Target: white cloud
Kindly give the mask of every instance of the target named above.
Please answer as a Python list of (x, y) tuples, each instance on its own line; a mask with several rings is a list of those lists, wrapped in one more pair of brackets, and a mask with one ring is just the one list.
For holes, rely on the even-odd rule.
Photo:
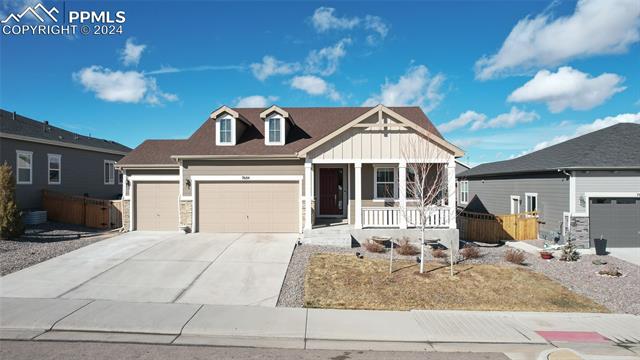
[(596, 55), (622, 53), (627, 51), (629, 46), (640, 39), (640, 7), (637, 0), (579, 0), (573, 14), (567, 16), (554, 18), (547, 12), (532, 18), (527, 17), (519, 21), (508, 36), (497, 53), (488, 57), (483, 57), (476, 62), (476, 78), (483, 80), (546, 66), (555, 66), (571, 59)]
[(373, 45), (377, 44), (379, 40), (383, 40), (387, 35), (389, 31), (389, 26), (381, 17), (373, 15), (367, 15), (363, 18), (359, 17), (338, 17), (334, 14), (336, 8), (326, 7), (317, 8), (311, 18), (311, 22), (316, 31), (323, 33), (332, 30), (350, 30), (359, 28), (373, 32), (366, 37), (368, 45)]
[(358, 25), (361, 20), (357, 17), (350, 18), (344, 17), (336, 17), (334, 14), (336, 8), (325, 7), (317, 8), (311, 18), (312, 26), (319, 32), (325, 32), (334, 29), (342, 30), (347, 29), (352, 29)]
[(363, 102), (362, 106), (373, 106), (379, 104), (383, 104), (387, 106), (401, 106), (412, 105), (421, 106), (425, 112), (429, 112), (439, 105), (444, 96), (439, 90), (445, 78), (442, 74), (438, 74), (432, 77), (429, 72), (426, 66), (421, 65), (410, 67), (404, 75), (400, 77), (398, 81), (394, 83), (387, 80), (381, 87), (380, 93), (373, 95)]
[(601, 104), (615, 94), (626, 89), (620, 85), (625, 79), (615, 74), (605, 73), (595, 77), (570, 67), (560, 67), (556, 73), (545, 70), (540, 71), (530, 80), (521, 87), (515, 90), (507, 99), (511, 102), (545, 102), (551, 112), (557, 113), (569, 108), (576, 110), (588, 110)]
[(146, 45), (140, 44), (135, 44), (133, 38), (128, 38), (125, 44), (125, 48), (121, 52), (121, 58), (122, 62), (125, 66), (134, 65), (138, 65), (141, 58), (142, 54), (146, 47)]
[(178, 100), (177, 95), (163, 92), (159, 89), (155, 78), (146, 76), (142, 73), (135, 71), (115, 71), (95, 65), (83, 69), (73, 74), (73, 79), (83, 85), (85, 90), (93, 92), (97, 98), (110, 102), (139, 103), (145, 103), (153, 105), (159, 105), (169, 100), (169, 102)]
[(347, 53), (345, 47), (352, 42), (350, 38), (344, 38), (337, 42), (335, 45), (323, 48), (319, 50), (312, 50), (307, 57), (306, 62), (306, 71), (310, 73), (318, 74), (322, 76), (329, 76), (336, 72), (340, 59), (344, 57)]
[(259, 95), (250, 96), (237, 99), (236, 107), (243, 108), (264, 108), (268, 106), (278, 99), (277, 97), (273, 96), (267, 96), (267, 97)]
[(368, 30), (372, 30), (375, 34), (368, 35), (366, 39), (369, 45), (374, 45), (380, 40), (385, 39), (389, 31), (389, 27), (380, 17), (371, 15), (366, 15), (364, 23), (364, 28)]
[(469, 110), (461, 114), (457, 118), (445, 123), (438, 125), (439, 130), (444, 133), (452, 131), (466, 126), (470, 123), (480, 122), (484, 122), (487, 117), (485, 114), (478, 113), (474, 111)]
[(597, 119), (592, 122), (578, 126), (573, 133), (565, 135), (560, 135), (548, 140), (537, 143), (533, 148), (524, 151), (517, 155), (512, 155), (512, 158), (524, 155), (571, 139), (595, 131), (620, 123), (633, 123), (640, 124), (640, 112), (636, 113), (626, 113)]
[(332, 100), (337, 101), (341, 100), (341, 96), (335, 89), (333, 85), (327, 82), (323, 79), (319, 77), (311, 75), (306, 75), (302, 76), (298, 76), (294, 77), (291, 81), (291, 87), (297, 89), (304, 91), (310, 95), (316, 96), (320, 96), (322, 95), (326, 96)]
[(268, 55), (264, 56), (261, 63), (252, 63), (250, 67), (253, 73), (256, 78), (262, 81), (266, 80), (269, 77), (276, 75), (285, 75), (290, 74), (296, 72), (300, 70), (300, 64), (296, 63), (288, 63), (278, 60), (272, 56)]
[(247, 68), (245, 66), (237, 65), (202, 65), (198, 66), (188, 67), (182, 68), (178, 68), (171, 66), (161, 66), (159, 69), (151, 71), (145, 71), (144, 74), (147, 75), (170, 74), (176, 73), (187, 72), (213, 71), (238, 70), (243, 70)]
[(514, 106), (511, 108), (510, 112), (501, 114), (487, 121), (483, 120), (475, 121), (472, 125), (470, 129), (475, 130), (489, 128), (512, 128), (518, 124), (531, 122), (539, 118), (538, 114), (534, 112), (528, 112), (521, 110)]

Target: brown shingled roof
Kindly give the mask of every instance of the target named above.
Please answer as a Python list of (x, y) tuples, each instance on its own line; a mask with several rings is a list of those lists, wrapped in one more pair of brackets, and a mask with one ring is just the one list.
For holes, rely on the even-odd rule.
[[(330, 107), (296, 108), (283, 107), (295, 125), (289, 131), (285, 146), (267, 146), (264, 142), (264, 120), (259, 117), (264, 108), (234, 108), (247, 123), (252, 125), (245, 130), (235, 146), (215, 146), (215, 120), (208, 118), (204, 123), (188, 140), (152, 140), (146, 141), (119, 162), (120, 165), (155, 164), (176, 164), (168, 158), (172, 155), (294, 155), (299, 151), (330, 134), (371, 109), (371, 107)], [(443, 137), (419, 107), (389, 107), (394, 111), (441, 138)]]

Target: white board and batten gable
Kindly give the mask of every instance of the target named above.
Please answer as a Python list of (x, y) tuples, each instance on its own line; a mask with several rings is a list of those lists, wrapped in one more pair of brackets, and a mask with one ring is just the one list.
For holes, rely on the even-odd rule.
[(429, 162), (438, 163), (447, 163), (452, 159), (463, 155), (462, 150), (384, 106), (379, 105), (343, 127), (299, 153), (313, 163), (349, 163), (353, 162), (374, 163), (393, 163), (413, 160), (427, 160), (424, 155), (428, 154)]

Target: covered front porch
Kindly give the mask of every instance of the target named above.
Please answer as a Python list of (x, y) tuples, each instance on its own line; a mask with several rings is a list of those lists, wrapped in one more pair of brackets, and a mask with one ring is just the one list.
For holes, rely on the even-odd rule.
[[(331, 228), (365, 229), (370, 228), (409, 229), (422, 226), (420, 211), (406, 184), (412, 181), (411, 168), (405, 161), (389, 162), (348, 161), (340, 162), (323, 162), (316, 159), (305, 162), (305, 175), (304, 230)], [(425, 224), (427, 228), (456, 229), (455, 212), (455, 163), (452, 157), (434, 164), (444, 172), (446, 187), (439, 202), (429, 206)]]

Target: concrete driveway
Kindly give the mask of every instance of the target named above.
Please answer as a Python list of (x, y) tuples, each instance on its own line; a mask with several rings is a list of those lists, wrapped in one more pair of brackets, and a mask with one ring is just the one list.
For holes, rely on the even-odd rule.
[(608, 248), (607, 250), (610, 256), (613, 256), (626, 261), (633, 264), (640, 266), (640, 247), (636, 247), (634, 248)]
[(132, 232), (99, 242), (0, 278), (0, 297), (62, 298), (79, 299), (101, 299), (140, 302), (171, 302), (205, 304), (275, 306), (298, 234), (182, 234), (163, 232)]

